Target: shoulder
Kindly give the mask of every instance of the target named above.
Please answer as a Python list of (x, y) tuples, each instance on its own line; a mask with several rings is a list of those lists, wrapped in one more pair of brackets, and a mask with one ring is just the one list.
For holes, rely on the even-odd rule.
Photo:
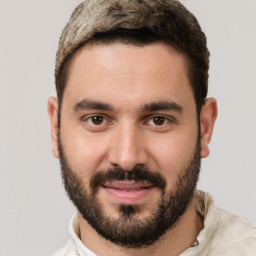
[(217, 211), (219, 212), (219, 217), (218, 232), (227, 233), (231, 236), (232, 239), (238, 239), (243, 240), (243, 239), (248, 237), (249, 236), (255, 236), (256, 234), (256, 224), (255, 224), (244, 218), (235, 214), (233, 214), (225, 210), (218, 208), (217, 207)]
[(73, 241), (70, 239), (65, 245), (53, 254), (50, 256), (73, 256), (74, 250), (75, 250)]
[(244, 218), (219, 208), (216, 208), (219, 213), (219, 219), (214, 237), (211, 246), (213, 250), (218, 248), (217, 255), (230, 255), (235, 256), (256, 255), (256, 225)]

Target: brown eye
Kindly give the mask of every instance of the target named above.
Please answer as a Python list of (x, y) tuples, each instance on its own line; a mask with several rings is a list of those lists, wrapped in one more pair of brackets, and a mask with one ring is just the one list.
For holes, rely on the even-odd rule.
[(166, 120), (166, 118), (165, 117), (157, 116), (155, 117), (153, 117), (152, 120), (154, 124), (155, 125), (160, 126), (164, 124), (165, 124)]
[(106, 121), (104, 117), (100, 116), (92, 116), (88, 118), (87, 121), (91, 124), (97, 126), (104, 124)]

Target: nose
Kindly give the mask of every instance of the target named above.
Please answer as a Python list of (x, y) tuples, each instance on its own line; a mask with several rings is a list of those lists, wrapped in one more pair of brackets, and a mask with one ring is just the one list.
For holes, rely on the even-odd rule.
[(145, 144), (143, 133), (139, 128), (134, 125), (125, 124), (118, 127), (115, 131), (113, 135), (109, 151), (109, 160), (112, 166), (116, 167), (120, 167), (124, 170), (128, 171), (133, 169), (134, 167), (139, 165), (144, 166), (148, 161), (148, 156)]

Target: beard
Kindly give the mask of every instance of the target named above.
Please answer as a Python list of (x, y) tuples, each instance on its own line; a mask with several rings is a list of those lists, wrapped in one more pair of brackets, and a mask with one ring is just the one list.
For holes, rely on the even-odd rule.
[[(142, 166), (137, 166), (129, 171), (124, 170), (121, 168), (114, 168), (107, 170), (99, 170), (94, 172), (89, 181), (89, 186), (86, 187), (81, 177), (77, 175), (76, 170), (72, 169), (70, 164), (66, 156), (59, 135), (59, 144), (60, 160), (62, 177), (65, 189), (71, 201), (83, 217), (99, 235), (117, 245), (127, 248), (139, 248), (153, 244), (168, 230), (172, 229), (177, 225), (187, 209), (192, 200), (199, 176), (201, 159), (200, 156), (200, 139), (198, 137), (195, 149), (192, 155), (178, 172), (176, 183), (168, 192), (166, 188), (167, 183), (166, 179), (160, 172), (152, 171)], [(141, 210), (139, 205), (134, 205), (120, 204), (118, 209), (119, 215), (115, 218), (104, 214), (104, 207), (100, 201), (98, 195), (98, 190), (105, 182), (120, 181), (128, 181), (146, 181), (151, 183), (154, 187), (159, 188), (161, 192), (161, 196), (157, 204), (148, 217), (139, 218), (137, 213)]]

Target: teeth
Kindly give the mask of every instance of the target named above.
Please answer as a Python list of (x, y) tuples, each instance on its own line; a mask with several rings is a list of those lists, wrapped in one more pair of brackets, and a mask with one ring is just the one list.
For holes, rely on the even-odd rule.
[(132, 187), (128, 186), (117, 186), (105, 185), (107, 186), (103, 186), (106, 187), (111, 188), (119, 190), (128, 191), (136, 191), (144, 189), (146, 189), (151, 188), (147, 186), (143, 187), (145, 186), (134, 187), (130, 186)]
[(119, 188), (119, 190), (128, 191), (126, 192), (132, 191), (130, 192), (139, 190), (142, 188), (131, 188), (133, 189), (127, 188), (122, 188), (124, 189)]
[(136, 191), (141, 189), (143, 188), (138, 188), (128, 189), (129, 188), (123, 190), (130, 192), (129, 191), (133, 192), (131, 191)]

